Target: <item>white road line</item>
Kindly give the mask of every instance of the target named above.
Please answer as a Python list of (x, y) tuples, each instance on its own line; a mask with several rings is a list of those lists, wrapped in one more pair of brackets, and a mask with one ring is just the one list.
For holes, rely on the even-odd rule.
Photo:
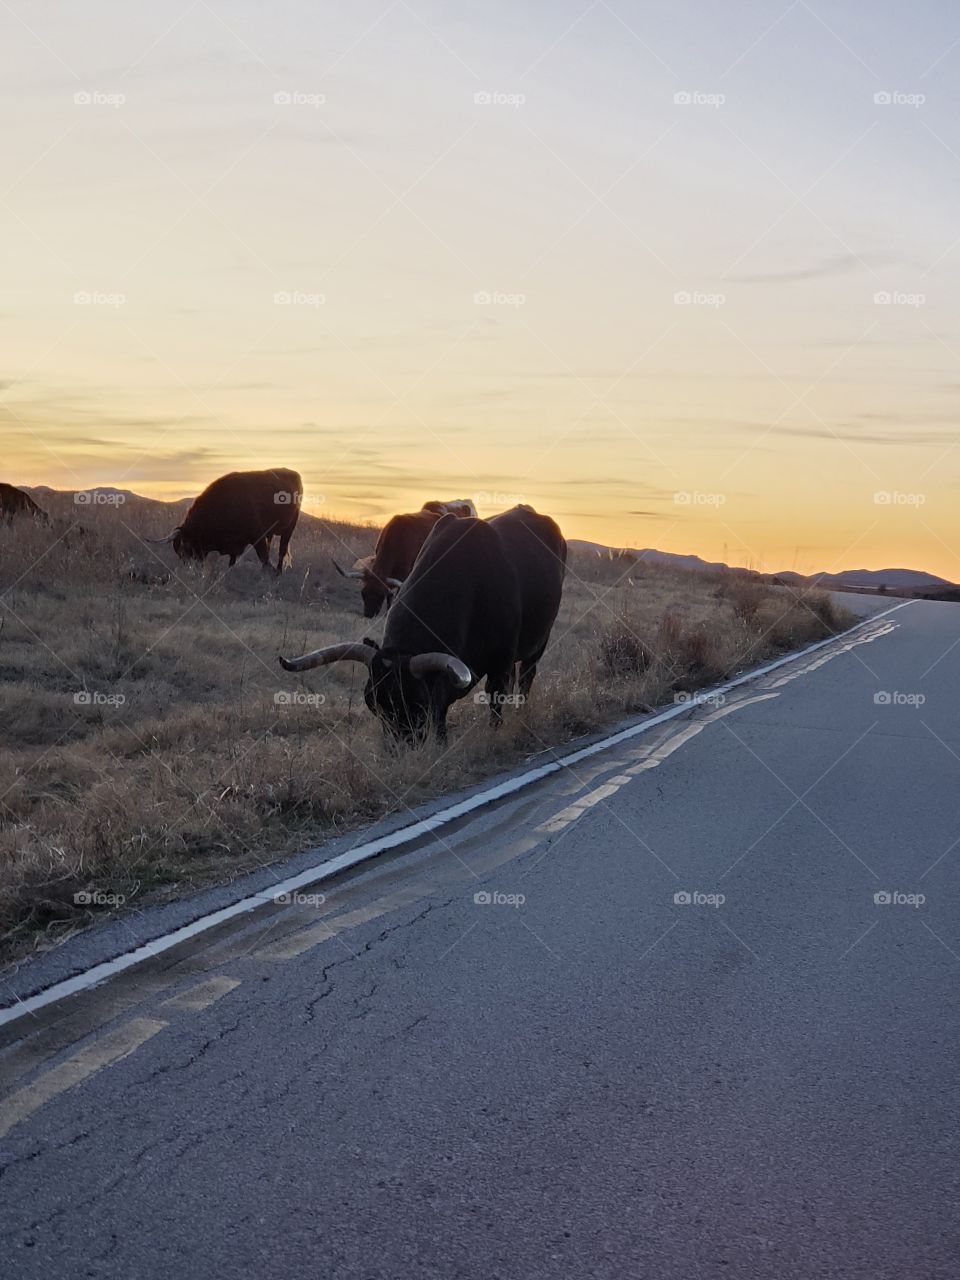
[[(540, 765), (437, 812), (431, 816), (389, 834), (361, 844), (340, 855), (318, 863), (296, 875), (277, 882), (269, 888), (209, 914), (122, 955), (58, 983), (30, 997), (0, 1009), (1, 1027), (69, 996), (89, 989), (146, 960), (157, 956), (232, 919), (254, 911), (281, 894), (290, 894), (372, 859), (380, 854), (425, 836), (459, 818), (516, 793), (545, 778), (640, 735), (676, 717), (689, 713), (696, 703), (681, 703), (557, 760)], [(853, 634), (882, 618), (917, 601), (907, 600), (860, 621), (847, 630), (700, 693), (703, 698), (724, 693), (804, 658), (828, 646), (845, 643)]]

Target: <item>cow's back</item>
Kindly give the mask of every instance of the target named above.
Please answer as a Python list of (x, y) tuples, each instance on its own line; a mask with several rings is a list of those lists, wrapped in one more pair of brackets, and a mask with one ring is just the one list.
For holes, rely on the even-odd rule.
[(388, 616), (383, 647), (411, 653), (441, 650), (456, 654), (479, 675), (502, 668), (514, 659), (521, 623), (519, 582), (513, 567), (505, 554), (501, 539), (486, 520), (445, 515), (438, 520), (425, 541), (411, 573), (398, 594)]
[(538, 654), (546, 644), (560, 606), (566, 563), (566, 542), (556, 522), (528, 506), (518, 506), (487, 521), (498, 537), (505, 557), (514, 568), (518, 580), (522, 613), (517, 656), (522, 660)]
[(302, 482), (298, 473), (284, 467), (262, 471), (229, 473), (212, 482), (196, 499), (184, 521), (184, 527), (208, 549), (224, 554), (240, 555), (246, 547), (262, 537), (281, 533), (294, 527), (299, 514)]

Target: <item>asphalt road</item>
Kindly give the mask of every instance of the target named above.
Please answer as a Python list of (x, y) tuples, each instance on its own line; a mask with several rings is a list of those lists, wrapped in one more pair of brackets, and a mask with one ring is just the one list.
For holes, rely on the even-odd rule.
[(0, 1107), (0, 1254), (5, 1276), (150, 1278), (291, 1277), (379, 1278), (750, 1277), (956, 1277), (960, 1255), (959, 1011), (960, 1007), (960, 613), (955, 605), (914, 603), (872, 626), (860, 644), (783, 669), (604, 755), (384, 865), (328, 888), (325, 901), (272, 909), (187, 954), (93, 992), (4, 1048), (0, 1062), (11, 1090)]

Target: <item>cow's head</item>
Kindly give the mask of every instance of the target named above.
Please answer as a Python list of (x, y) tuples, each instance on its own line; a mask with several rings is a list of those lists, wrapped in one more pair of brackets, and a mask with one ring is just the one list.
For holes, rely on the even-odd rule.
[(157, 545), (172, 545), (174, 551), (180, 560), (204, 560), (204, 554), (201, 546), (182, 526), (178, 526), (166, 537), (159, 539), (145, 539), (145, 541)]
[(385, 604), (389, 607), (395, 592), (402, 584), (400, 580), (392, 577), (381, 577), (374, 568), (372, 556), (357, 561), (353, 569), (347, 570), (341, 567), (337, 561), (333, 560), (336, 569), (344, 577), (361, 580), (361, 594), (364, 618), (372, 618), (377, 616)]
[(446, 712), (451, 702), (474, 683), (473, 673), (464, 663), (452, 655), (438, 652), (410, 655), (379, 647), (375, 641), (366, 639), (361, 643), (346, 643), (329, 646), (291, 661), (281, 657), (279, 661), (284, 670), (298, 672), (340, 661), (356, 661), (366, 664), (368, 675), (364, 696), (366, 704), (394, 736), (407, 743), (423, 741), (432, 725), (440, 737), (444, 736)]

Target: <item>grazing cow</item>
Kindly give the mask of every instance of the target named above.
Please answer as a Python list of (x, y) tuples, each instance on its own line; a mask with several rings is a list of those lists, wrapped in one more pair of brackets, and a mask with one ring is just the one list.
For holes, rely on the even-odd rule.
[(27, 516), (39, 521), (44, 524), (49, 524), (49, 516), (33, 500), (29, 495), (22, 490), (7, 483), (0, 482), (0, 519), (10, 525), (16, 516)]
[(429, 535), (388, 616), (382, 647), (372, 640), (329, 646), (293, 660), (279, 659), (285, 670), (301, 671), (343, 660), (365, 662), (369, 673), (364, 695), (367, 705), (397, 737), (409, 742), (423, 739), (431, 725), (443, 741), (448, 707), (484, 676), (492, 724), (501, 722), (503, 703), (513, 690), (519, 664), (519, 694), (527, 696), (559, 609), (566, 561), (566, 543), (555, 521), (523, 505), (488, 520), (442, 516)]
[(374, 618), (385, 604), (389, 607), (393, 594), (408, 576), (425, 540), (442, 515), (451, 514), (459, 518), (476, 517), (476, 510), (471, 500), (463, 499), (446, 502), (431, 501), (424, 504), (420, 512), (393, 516), (380, 533), (373, 555), (359, 559), (351, 570), (344, 569), (334, 560), (335, 567), (343, 577), (360, 579), (364, 617)]
[(279, 537), (279, 553), (276, 573), (281, 574), (289, 542), (298, 519), (303, 490), (300, 475), (289, 469), (278, 468), (263, 471), (233, 472), (219, 478), (207, 487), (192, 504), (182, 523), (165, 538), (153, 541), (165, 544), (169, 542), (180, 559), (201, 561), (212, 552), (228, 556), (231, 568), (248, 546), (253, 546), (264, 568), (270, 567), (270, 543), (275, 535)]

